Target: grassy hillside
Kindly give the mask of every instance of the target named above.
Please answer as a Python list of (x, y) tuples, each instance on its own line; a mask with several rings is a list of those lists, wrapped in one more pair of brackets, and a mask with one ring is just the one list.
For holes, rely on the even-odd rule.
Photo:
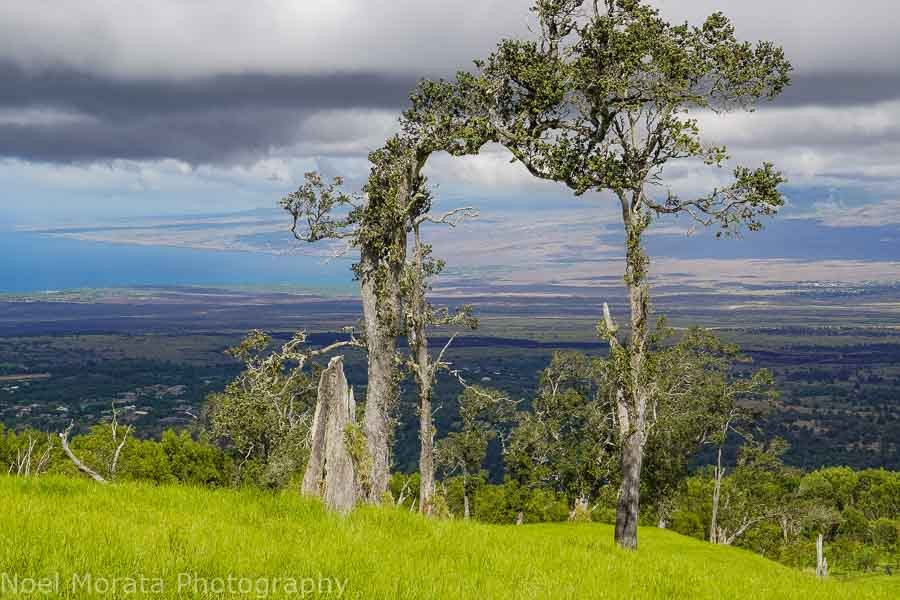
[(318, 505), (291, 494), (271, 495), (256, 491), (220, 491), (126, 484), (104, 487), (85, 481), (58, 478), (22, 479), (0, 477), (0, 574), (6, 574), (6, 596), (14, 597), (11, 586), (18, 583), (20, 592), (29, 584), (25, 579), (50, 577), (54, 597), (84, 597), (87, 589), (118, 591), (109, 597), (142, 597), (133, 590), (153, 592), (163, 585), (164, 594), (151, 597), (223, 597), (212, 593), (222, 589), (250, 592), (247, 597), (319, 597), (338, 597), (341, 586), (344, 598), (809, 598), (900, 598), (900, 576), (824, 582), (737, 549), (716, 547), (666, 531), (642, 528), (639, 553), (622, 552), (613, 547), (611, 527), (593, 524), (553, 524), (517, 527), (428, 520), (398, 510), (365, 508), (345, 518), (327, 514)]

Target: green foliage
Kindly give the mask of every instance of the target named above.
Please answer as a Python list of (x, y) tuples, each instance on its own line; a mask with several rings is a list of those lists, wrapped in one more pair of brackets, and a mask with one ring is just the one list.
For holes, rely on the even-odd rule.
[(394, 472), (390, 478), (388, 488), (391, 498), (391, 504), (408, 509), (415, 510), (418, 506), (421, 478), (419, 473), (406, 474)]
[(677, 509), (670, 514), (669, 528), (683, 535), (693, 537), (699, 539), (704, 539), (706, 535), (707, 526), (701, 522), (701, 518), (699, 514), (689, 510)]
[[(164, 444), (154, 440), (144, 440), (136, 439), (129, 442), (123, 452), (120, 476), (136, 481), (143, 481), (158, 484), (174, 483), (180, 480), (173, 471), (173, 466), (170, 459), (170, 453), (178, 443), (178, 434), (168, 429), (163, 435), (170, 438), (175, 437), (174, 443), (170, 442), (168, 451)], [(216, 460), (212, 461), (216, 471), (216, 476), (211, 480), (221, 485), (228, 484), (224, 479), (225, 471), (222, 467), (224, 463), (224, 456), (221, 464)], [(217, 448), (210, 446), (210, 453), (223, 455)], [(179, 468), (179, 474), (184, 475), (184, 470)], [(202, 484), (207, 483), (202, 481), (194, 483)]]
[(900, 520), (895, 519), (879, 518), (870, 524), (870, 529), (873, 543), (878, 547), (888, 550), (897, 550), (898, 544), (898, 540), (900, 540)]
[(900, 480), (896, 472), (892, 472), (882, 469), (868, 469), (860, 472), (856, 490), (858, 495), (857, 505), (864, 513), (868, 519), (887, 518), (893, 518), (900, 513)]
[[(746, 371), (751, 359), (741, 354), (737, 346), (725, 342), (708, 330), (694, 327), (683, 333), (675, 344), (653, 348), (647, 359), (653, 392), (649, 412), (656, 416), (651, 422), (642, 474), (645, 503), (654, 506), (663, 518), (672, 493), (687, 473), (690, 460), (704, 444), (722, 447), (728, 434), (743, 427), (752, 427), (777, 397), (771, 373), (766, 370)], [(668, 333), (665, 329), (657, 332), (657, 347), (666, 341)]]
[(344, 433), (345, 446), (352, 459), (360, 488), (366, 495), (371, 487), (371, 481), (370, 479), (373, 459), (368, 447), (365, 435), (359, 424), (351, 423), (346, 426)]
[(612, 410), (608, 391), (603, 384), (599, 361), (575, 352), (556, 352), (549, 366), (541, 373), (538, 395), (532, 402), (531, 410), (520, 415), (506, 445), (505, 458), (509, 476), (519, 484), (533, 487), (540, 486), (567, 497), (572, 504), (579, 498), (592, 498), (616, 471), (615, 424), (611, 421)]
[(870, 531), (869, 524), (864, 514), (859, 510), (851, 506), (844, 509), (841, 514), (841, 521), (838, 530), (840, 536), (863, 542), (870, 538)]
[(468, 495), (471, 503), (472, 496), (476, 494), (481, 487), (487, 484), (485, 472), (481, 471), (465, 475), (457, 475), (445, 477), (437, 487), (444, 490), (449, 511), (455, 518), (462, 518), (464, 514), (464, 497)]
[(453, 431), (437, 442), (435, 450), (436, 462), (446, 475), (461, 474), (465, 481), (471, 476), (480, 473), (490, 440), (496, 437), (499, 429), (503, 423), (511, 418), (512, 404), (506, 396), (498, 392), (478, 386), (467, 386), (459, 398), (459, 407), (460, 421), (458, 431)]
[(566, 498), (549, 490), (535, 489), (521, 486), (514, 482), (508, 482), (502, 485), (483, 485), (478, 488), (473, 498), (473, 515), (479, 521), (498, 524), (512, 524), (516, 522), (521, 511), (524, 523), (557, 522), (566, 521), (569, 517), (569, 507)]
[[(900, 557), (897, 552), (898, 513), (872, 519), (859, 507), (880, 505), (880, 493), (876, 491), (873, 498), (867, 497), (871, 491), (900, 480), (900, 473), (877, 470), (855, 472), (844, 467), (829, 467), (805, 474), (799, 474), (780, 465), (778, 446), (768, 448), (752, 445), (743, 452), (740, 463), (723, 481), (723, 501), (720, 516), (727, 531), (749, 519), (753, 523), (733, 543), (795, 567), (813, 568), (815, 564), (815, 537), (822, 533), (826, 542), (826, 554), (833, 573), (840, 574), (869, 570), (880, 564), (894, 564)], [(696, 474), (685, 481), (676, 497), (670, 525), (676, 531), (702, 539), (706, 537), (709, 523), (712, 480), (705, 474)], [(878, 486), (866, 487), (872, 481), (879, 481)]]
[[(304, 184), (299, 188), (282, 199), (280, 204), (293, 218), (292, 233), (301, 240), (314, 241), (342, 237), (350, 222), (349, 217), (338, 217), (333, 213), (356, 205), (355, 199), (341, 190), (343, 179), (336, 176), (330, 184), (325, 183), (317, 172), (307, 172), (304, 176)], [(304, 226), (305, 221), (305, 229), (297, 229)]]
[(300, 332), (274, 352), (267, 351), (272, 338), (259, 330), (249, 333), (242, 342), (227, 352), (245, 363), (245, 368), (237, 378), (228, 384), (223, 392), (209, 395), (208, 402), (213, 437), (231, 445), (239, 470), (247, 467), (247, 473), (240, 474), (241, 479), (247, 476), (271, 487), (283, 487), (303, 468), (308, 452), (309, 415), (315, 405), (316, 389), (313, 375), (308, 375), (304, 370), (309, 355), (301, 349), (306, 341), (305, 333)]
[[(758, 230), (761, 216), (773, 214), (784, 202), (777, 188), (785, 180), (768, 162), (758, 169), (736, 167), (733, 184), (696, 199), (683, 200), (669, 192), (663, 201), (653, 199), (644, 186), (661, 184), (663, 166), (676, 160), (699, 159), (712, 166), (722, 166), (728, 157), (725, 147), (704, 144), (694, 111), (752, 110), (760, 100), (777, 97), (789, 82), (790, 65), (781, 49), (770, 42), (753, 44), (736, 39), (733, 25), (722, 13), (714, 13), (700, 26), (667, 23), (647, 2), (607, 0), (606, 9), (584, 17), (578, 1), (550, 2), (540, 0), (533, 6), (541, 27), (538, 41), (505, 39), (485, 61), (476, 61), (477, 73), (457, 76), (456, 102), (469, 117), (464, 134), (454, 137), (467, 149), (483, 135), (499, 141), (537, 177), (563, 182), (579, 195), (591, 190), (613, 190), (643, 224), (632, 228), (638, 238), (648, 222), (641, 208), (660, 214), (686, 214), (705, 225), (717, 224), (723, 234), (736, 233), (743, 226)], [(451, 105), (447, 83), (421, 85), (415, 97), (422, 105)]]
[(210, 443), (205, 437), (195, 440), (185, 431), (178, 433), (168, 429), (164, 434), (160, 443), (169, 464), (169, 468), (175, 480), (181, 483), (200, 486), (221, 486), (230, 484), (229, 477), (231, 466), (231, 462), (222, 451)]

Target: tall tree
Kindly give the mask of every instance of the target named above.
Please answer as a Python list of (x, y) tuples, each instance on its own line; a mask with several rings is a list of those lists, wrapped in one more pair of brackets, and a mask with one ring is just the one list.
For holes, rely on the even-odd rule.
[(307, 173), (302, 187), (281, 200), (281, 205), (292, 217), (292, 234), (301, 241), (312, 242), (328, 239), (345, 239), (359, 251), (359, 261), (352, 267), (360, 285), (364, 322), (364, 336), (368, 354), (368, 380), (363, 428), (371, 461), (371, 472), (367, 479), (367, 497), (370, 502), (380, 502), (388, 489), (390, 465), (390, 449), (393, 432), (393, 412), (397, 402), (400, 360), (396, 351), (397, 337), (405, 332), (403, 278), (406, 271), (409, 234), (431, 207), (431, 198), (422, 172), (429, 157), (435, 152), (446, 151), (459, 155), (477, 151), (487, 137), (460, 117), (462, 104), (454, 94), (446, 92), (438, 96), (426, 96), (417, 92), (411, 97), (412, 105), (401, 121), (402, 133), (392, 136), (383, 147), (369, 154), (370, 174), (361, 195), (355, 196), (341, 191), (343, 181), (339, 177), (327, 184), (318, 173)]
[(394, 136), (381, 148), (370, 154), (371, 171), (361, 197), (341, 192), (342, 178), (326, 183), (317, 172), (307, 173), (301, 188), (282, 199), (281, 205), (293, 218), (292, 232), (297, 239), (308, 242), (330, 239), (347, 239), (359, 252), (359, 261), (352, 266), (360, 285), (368, 366), (367, 387), (363, 426), (371, 466), (369, 474), (363, 474), (366, 498), (371, 502), (379, 503), (387, 490), (390, 466), (390, 447), (393, 430), (392, 413), (396, 404), (399, 360), (396, 352), (397, 338), (403, 331), (402, 295), (401, 284), (406, 263), (409, 217), (423, 201), (421, 171), (429, 154), (418, 149), (407, 137)]
[(442, 358), (455, 337), (450, 338), (435, 358), (429, 352), (428, 331), (431, 326), (465, 325), (474, 329), (478, 321), (471, 316), (471, 306), (462, 306), (453, 314), (445, 307), (435, 307), (429, 301), (427, 295), (432, 278), (442, 272), (444, 261), (432, 257), (432, 247), (423, 241), (421, 228), (427, 222), (455, 227), (463, 218), (477, 215), (471, 206), (452, 210), (440, 216), (432, 216), (429, 212), (412, 218), (412, 254), (403, 283), (405, 303), (404, 307), (409, 353), (407, 363), (416, 381), (418, 389), (418, 408), (420, 425), (419, 494), (419, 511), (430, 515), (435, 487), (434, 440), (435, 435), (432, 402), (433, 389), (438, 371), (449, 366)]
[[(598, 330), (610, 343), (618, 369), (616, 398), (622, 472), (615, 535), (619, 546), (636, 549), (641, 469), (647, 434), (647, 409), (650, 391), (646, 361), (650, 312), (648, 275), (649, 259), (643, 248), (643, 235), (656, 215), (686, 215), (705, 226), (719, 226), (718, 236), (760, 229), (762, 217), (774, 214), (784, 202), (778, 188), (785, 178), (768, 162), (758, 168), (736, 167), (732, 183), (697, 197), (682, 198), (664, 186), (663, 167), (681, 160), (723, 168), (728, 157), (725, 147), (703, 143), (696, 114), (754, 108), (759, 100), (775, 98), (789, 82), (790, 66), (781, 48), (767, 41), (754, 44), (738, 40), (729, 19), (717, 12), (699, 26), (670, 24), (642, 0), (537, 0), (533, 7), (542, 31), (538, 40), (504, 39), (486, 60), (476, 62), (477, 72), (459, 74), (455, 87), (468, 127), (456, 129), (462, 142), (485, 130), (536, 177), (563, 183), (577, 195), (593, 192), (611, 193), (621, 210), (625, 242), (625, 276), (630, 312), (628, 336), (621, 344), (612, 318), (606, 318)], [(442, 98), (446, 85), (435, 84), (436, 95)]]

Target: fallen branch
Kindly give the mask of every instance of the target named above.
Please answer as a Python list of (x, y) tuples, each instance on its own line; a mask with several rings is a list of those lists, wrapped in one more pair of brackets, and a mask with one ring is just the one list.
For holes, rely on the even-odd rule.
[(78, 469), (99, 483), (104, 484), (108, 483), (107, 480), (82, 462), (71, 450), (68, 443), (68, 437), (74, 426), (74, 422), (71, 422), (64, 432), (59, 433), (62, 448), (64, 452)]

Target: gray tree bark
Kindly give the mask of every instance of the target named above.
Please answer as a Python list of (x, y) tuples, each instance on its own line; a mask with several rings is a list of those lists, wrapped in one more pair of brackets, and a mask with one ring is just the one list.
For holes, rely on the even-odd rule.
[(626, 234), (626, 266), (625, 281), (628, 289), (631, 323), (628, 372), (616, 394), (622, 444), (621, 465), (622, 480), (618, 496), (615, 535), (615, 540), (621, 548), (636, 549), (640, 498), (640, 482), (646, 430), (646, 408), (649, 395), (643, 372), (648, 331), (647, 322), (649, 315), (649, 293), (646, 269), (647, 260), (641, 244), (641, 237), (644, 227), (640, 213), (635, 214), (633, 207), (639, 207), (639, 192), (635, 201), (630, 201), (625, 196), (621, 197)]
[(408, 307), (408, 335), (409, 345), (413, 355), (413, 369), (419, 389), (420, 449), (419, 469), (420, 478), (419, 511), (423, 514), (431, 514), (435, 484), (434, 461), (434, 430), (432, 410), (432, 394), (436, 367), (433, 363), (430, 355), (426, 328), (428, 324), (428, 306), (425, 296), (424, 249), (420, 235), (420, 226), (418, 222), (414, 224), (413, 280), (409, 294)]
[(307, 496), (322, 497), (327, 507), (333, 510), (346, 513), (356, 505), (360, 494), (356, 469), (346, 443), (346, 429), (355, 422), (355, 399), (344, 373), (342, 355), (331, 359), (326, 369), (322, 372), (318, 386), (317, 401), (311, 432), (312, 441), (310, 458), (303, 478), (302, 491)]
[(817, 558), (816, 575), (819, 577), (826, 577), (828, 574), (828, 565), (827, 560), (824, 555), (824, 541), (823, 534), (819, 533), (816, 542)]
[(429, 389), (420, 395), (420, 436), (421, 440), (419, 466), (420, 472), (420, 495), (419, 502), (420, 512), (427, 515), (431, 515), (435, 485), (434, 460), (433, 452), (434, 448), (434, 433), (430, 384)]
[(619, 546), (628, 549), (637, 549), (637, 533), (640, 499), (639, 495), (640, 485), (640, 476), (643, 456), (641, 435), (634, 433), (627, 438), (622, 451), (622, 481), (619, 493), (616, 518), (615, 539)]
[(324, 502), (330, 509), (348, 513), (357, 503), (357, 480), (353, 459), (345, 444), (347, 427), (354, 423), (355, 407), (354, 397), (346, 379), (343, 368), (343, 357), (338, 356), (331, 359), (327, 368), (323, 371), (319, 386), (319, 396), (325, 398), (328, 408), (325, 424), (325, 445)]
[(303, 495), (318, 497), (322, 496), (322, 482), (324, 477), (325, 455), (325, 425), (327, 414), (327, 409), (323, 397), (319, 393), (317, 400), (310, 433), (311, 441), (310, 455), (304, 475), (301, 490)]
[(712, 502), (711, 520), (710, 524), (709, 539), (710, 543), (715, 544), (719, 542), (718, 525), (717, 520), (720, 500), (722, 479), (724, 475), (724, 471), (721, 464), (722, 458), (722, 447), (720, 445), (717, 451), (717, 462), (714, 473), (714, 486)]
[[(390, 464), (390, 444), (392, 435), (391, 412), (397, 398), (395, 361), (397, 329), (401, 314), (401, 303), (399, 285), (399, 272), (390, 271), (386, 281), (376, 282), (376, 265), (364, 250), (361, 259), (363, 274), (361, 284), (361, 290), (368, 355), (368, 378), (363, 428), (372, 462), (372, 469), (367, 478), (368, 488), (365, 493), (368, 502), (380, 503), (388, 488)], [(382, 287), (381, 292), (384, 302), (379, 302), (379, 282)]]

